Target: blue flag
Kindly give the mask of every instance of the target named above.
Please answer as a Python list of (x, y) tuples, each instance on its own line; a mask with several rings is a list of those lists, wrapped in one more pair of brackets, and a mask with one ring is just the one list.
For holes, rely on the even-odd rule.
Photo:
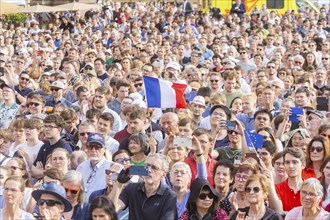
[(246, 142), (248, 147), (253, 147), (257, 149), (261, 149), (262, 148), (264, 136), (260, 135), (261, 134), (246, 132), (248, 131), (244, 130), (246, 138)]

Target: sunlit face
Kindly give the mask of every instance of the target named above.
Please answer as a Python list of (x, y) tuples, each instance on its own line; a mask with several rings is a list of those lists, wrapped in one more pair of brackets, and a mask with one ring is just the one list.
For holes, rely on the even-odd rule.
[(275, 171), (276, 175), (281, 176), (285, 176), (286, 174), (285, 168), (284, 165), (284, 161), (283, 157), (281, 157), (275, 161), (274, 166)]
[(16, 139), (20, 140), (24, 140), (25, 142), (25, 133), (24, 128), (13, 128), (13, 135), (14, 135)]
[(99, 132), (104, 135), (108, 135), (109, 131), (110, 132), (112, 128), (112, 123), (109, 121), (102, 119), (104, 118), (99, 118), (98, 122), (97, 123), (97, 128), (98, 132)]
[(247, 190), (250, 190), (250, 192), (246, 192), (246, 197), (248, 201), (250, 204), (254, 204), (263, 203), (264, 201), (267, 197), (267, 192), (264, 192), (261, 185), (259, 181), (251, 181), (246, 187)]
[(256, 128), (256, 130), (258, 130), (263, 127), (268, 127), (266, 126), (270, 127), (270, 120), (269, 115), (265, 113), (260, 113), (262, 114), (258, 114), (254, 120), (254, 124)]
[(310, 209), (314, 207), (318, 207), (320, 202), (322, 198), (314, 188), (306, 185), (303, 185), (300, 190), (300, 200), (301, 204), (304, 209)]
[(57, 204), (54, 206), (47, 206), (45, 202), (42, 206), (40, 205), (38, 206), (40, 211), (40, 214), (43, 216), (45, 216), (46, 209), (49, 213), (50, 211), (52, 214), (53, 219), (60, 219), (61, 214), (64, 210), (64, 206), (60, 200), (56, 197), (54, 195), (48, 194), (42, 194), (40, 198), (40, 199), (45, 200), (53, 200), (58, 202), (62, 204)]
[(148, 176), (143, 176), (143, 177), (145, 184), (152, 185), (159, 183), (164, 176), (165, 176), (165, 172), (163, 170), (162, 163), (161, 159), (159, 159), (155, 157), (147, 157), (145, 164), (148, 168), (149, 174)]
[(169, 148), (168, 152), (167, 156), (168, 155), (172, 162), (175, 162), (184, 161), (185, 157), (186, 159), (187, 153), (187, 148), (185, 147), (174, 147), (174, 146)]
[(94, 210), (93, 208), (92, 215), (92, 220), (111, 220), (111, 217), (105, 212), (103, 208), (95, 208)]
[(66, 197), (72, 205), (73, 205), (77, 204), (79, 196), (80, 189), (80, 185), (78, 181), (70, 181), (68, 182), (63, 182), (62, 186), (65, 188), (66, 192)]
[(305, 166), (305, 164), (302, 164), (302, 163), (299, 159), (288, 153), (288, 154), (285, 155), (284, 161), (286, 173), (287, 173), (289, 177), (293, 178), (301, 175), (302, 168), (303, 170)]
[[(206, 210), (210, 208), (212, 206), (214, 199), (210, 199), (207, 195), (205, 199), (203, 199), (197, 198), (196, 203), (196, 207), (202, 209), (206, 209)], [(200, 195), (203, 194), (212, 194), (210, 190), (206, 187), (202, 189)]]
[(188, 172), (185, 167), (181, 166), (177, 166), (172, 169), (174, 170), (171, 170), (170, 180), (173, 186), (173, 187), (178, 188), (188, 187), (188, 186), (190, 182), (190, 177), (188, 174)]
[(179, 134), (180, 137), (190, 137), (193, 131), (191, 127), (191, 124), (189, 123), (184, 126), (178, 126)]
[(54, 151), (51, 155), (51, 166), (60, 170), (67, 170), (69, 165), (70, 165), (70, 160), (67, 156), (65, 152), (61, 151)]
[(309, 149), (310, 158), (312, 162), (322, 162), (324, 158), (324, 153), (325, 155), (324, 150), (323, 143), (319, 141), (314, 141)]
[(218, 109), (215, 109), (212, 113), (210, 117), (210, 121), (211, 125), (215, 125), (215, 126), (222, 121), (227, 119), (227, 117), (224, 110), (220, 108), (216, 108)]
[(201, 145), (201, 147), (203, 151), (204, 155), (209, 153), (210, 151), (213, 147), (213, 142), (210, 141), (208, 136), (206, 134), (202, 134), (202, 135), (196, 137)]
[(243, 113), (247, 114), (252, 112), (253, 110), (254, 112), (255, 107), (255, 103), (250, 99), (246, 98), (242, 100), (242, 107)]
[(257, 151), (259, 155), (263, 162), (267, 165), (271, 164), (272, 158), (273, 160), (273, 156), (264, 148), (260, 148), (262, 149), (257, 149)]
[(301, 132), (297, 132), (293, 135), (292, 140), (291, 144), (293, 146), (291, 147), (295, 147), (299, 148), (299, 146), (300, 142), (304, 139), (303, 138), (300, 133)]
[(24, 171), (23, 168), (16, 160), (12, 159), (13, 160), (9, 160), (6, 164), (6, 167), (9, 167), (11, 169), (13, 177), (14, 176), (22, 177), (25, 173), (25, 169)]
[(129, 147), (130, 152), (133, 154), (140, 153), (142, 151), (142, 147), (141, 146), (138, 142), (134, 140), (130, 140), (129, 143), (128, 147)]
[(227, 167), (221, 165), (217, 167), (214, 177), (214, 181), (216, 188), (224, 188), (229, 187), (229, 185), (233, 182), (233, 178), (231, 176), (230, 169)]
[(20, 188), (20, 183), (14, 180), (9, 180), (4, 184), (3, 191), (3, 197), (7, 205), (19, 205), (23, 197), (24, 193), (24, 191), (22, 192)]

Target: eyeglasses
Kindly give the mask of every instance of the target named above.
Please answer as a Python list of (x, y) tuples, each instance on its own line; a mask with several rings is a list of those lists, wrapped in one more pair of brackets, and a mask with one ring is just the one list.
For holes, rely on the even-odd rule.
[(267, 66), (268, 69), (275, 69), (275, 66)]
[(235, 177), (237, 180), (241, 180), (245, 181), (250, 177), (246, 175), (236, 174)]
[(308, 195), (310, 198), (314, 198), (318, 195), (317, 194), (310, 192), (308, 192), (304, 190), (300, 190), (301, 196), (305, 197), (306, 196)]
[(321, 135), (330, 139), (330, 134), (321, 133), (320, 135)]
[(60, 88), (51, 88), (52, 93), (53, 91), (57, 91), (56, 92), (60, 90)]
[(246, 193), (251, 193), (249, 192), (253, 191), (253, 193), (257, 193), (260, 192), (261, 189), (258, 187), (246, 187), (245, 190)]
[(59, 128), (56, 126), (48, 125), (44, 125), (44, 128), (46, 129), (50, 129)]
[(204, 200), (206, 199), (207, 196), (209, 199), (214, 199), (214, 195), (211, 193), (205, 194), (207, 193), (202, 193), (199, 195), (199, 199)]
[(239, 133), (234, 130), (229, 130), (228, 129), (227, 134), (233, 135), (233, 134), (237, 135)]
[(27, 82), (31, 79), (28, 78), (22, 77), (19, 78), (22, 80)]
[(220, 81), (218, 80), (210, 80), (211, 83), (215, 83), (213, 82), (217, 83)]
[(172, 174), (179, 175), (177, 174), (184, 175), (188, 173), (186, 170), (176, 170), (172, 172), (174, 173)]
[(28, 108), (30, 106), (32, 106), (36, 107), (40, 106), (40, 103), (32, 102), (31, 102), (27, 103)]
[(148, 167), (149, 170), (149, 168), (154, 171), (158, 171), (161, 170), (161, 169), (154, 165), (146, 163), (145, 165)]
[(75, 195), (80, 192), (80, 189), (78, 188), (75, 189), (69, 188), (64, 187), (66, 192), (70, 192), (70, 193)]
[(126, 163), (130, 161), (130, 158), (119, 158), (114, 161), (121, 164), (122, 164)]
[(138, 83), (134, 84), (135, 87), (139, 87), (143, 86), (143, 83)]
[(104, 147), (98, 144), (91, 144), (93, 145), (88, 144), (87, 147), (88, 149), (93, 150), (91, 149), (99, 150)]
[(323, 151), (323, 147), (313, 147), (313, 146), (310, 148), (310, 152), (314, 152), (316, 150), (317, 153), (319, 153)]
[(43, 206), (45, 204), (50, 207), (57, 205), (62, 205), (62, 203), (54, 200), (46, 199), (48, 200), (40, 199), (37, 201), (37, 205), (39, 206)]
[(96, 175), (96, 170), (93, 170), (90, 175), (87, 181), (87, 183), (91, 183), (92, 182), (92, 178)]
[(78, 134), (81, 136), (86, 136), (87, 135), (88, 136), (92, 133), (90, 132), (82, 132)]

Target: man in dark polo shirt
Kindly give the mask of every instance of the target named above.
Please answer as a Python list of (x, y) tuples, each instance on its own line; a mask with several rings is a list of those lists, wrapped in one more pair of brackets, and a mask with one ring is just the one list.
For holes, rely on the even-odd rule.
[(169, 168), (169, 164), (165, 155), (159, 154), (149, 154), (146, 160), (145, 164), (148, 168), (148, 176), (143, 176), (144, 182), (136, 183), (131, 183), (123, 189), (123, 183), (127, 182), (129, 179), (128, 169), (121, 172), (118, 177), (118, 181), (114, 185), (113, 189), (114, 193), (111, 197), (115, 205), (117, 212), (126, 208), (129, 207), (129, 219), (142, 220), (170, 220), (168, 219), (174, 220), (178, 219), (176, 204), (176, 195), (172, 190), (161, 181), (166, 175)]
[(25, 99), (27, 95), (31, 92), (32, 92), (32, 89), (28, 88), (27, 86), (30, 81), (30, 78), (28, 73), (23, 71), (19, 76), (19, 84), (14, 87), (16, 92), (16, 100), (17, 104), (21, 104), (21, 103), (25, 102)]
[(44, 168), (46, 164), (47, 156), (50, 155), (55, 148), (65, 148), (71, 155), (72, 149), (69, 144), (64, 141), (61, 137), (62, 126), (64, 122), (61, 116), (56, 114), (51, 114), (53, 115), (48, 115), (44, 120), (44, 129), (45, 139), (47, 140), (44, 145), (42, 145), (32, 167), (32, 175), (33, 177), (38, 179), (42, 177), (43, 175), (43, 169), (38, 167), (42, 166)]
[(70, 107), (72, 104), (71, 102), (64, 98), (64, 91), (65, 87), (62, 81), (56, 81), (52, 83), (50, 87), (52, 92), (52, 96), (46, 103), (46, 107), (55, 107), (57, 104), (62, 103), (63, 103)]

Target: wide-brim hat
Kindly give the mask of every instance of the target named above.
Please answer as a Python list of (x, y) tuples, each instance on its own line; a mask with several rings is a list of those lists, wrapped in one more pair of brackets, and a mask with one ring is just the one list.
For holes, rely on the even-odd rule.
[(64, 205), (64, 212), (68, 212), (72, 210), (72, 208), (73, 208), (71, 204), (66, 198), (66, 193), (65, 189), (61, 186), (55, 183), (51, 182), (49, 182), (46, 186), (40, 189), (36, 190), (32, 192), (32, 197), (37, 201), (39, 200), (42, 194), (49, 194), (54, 196), (60, 200)]

